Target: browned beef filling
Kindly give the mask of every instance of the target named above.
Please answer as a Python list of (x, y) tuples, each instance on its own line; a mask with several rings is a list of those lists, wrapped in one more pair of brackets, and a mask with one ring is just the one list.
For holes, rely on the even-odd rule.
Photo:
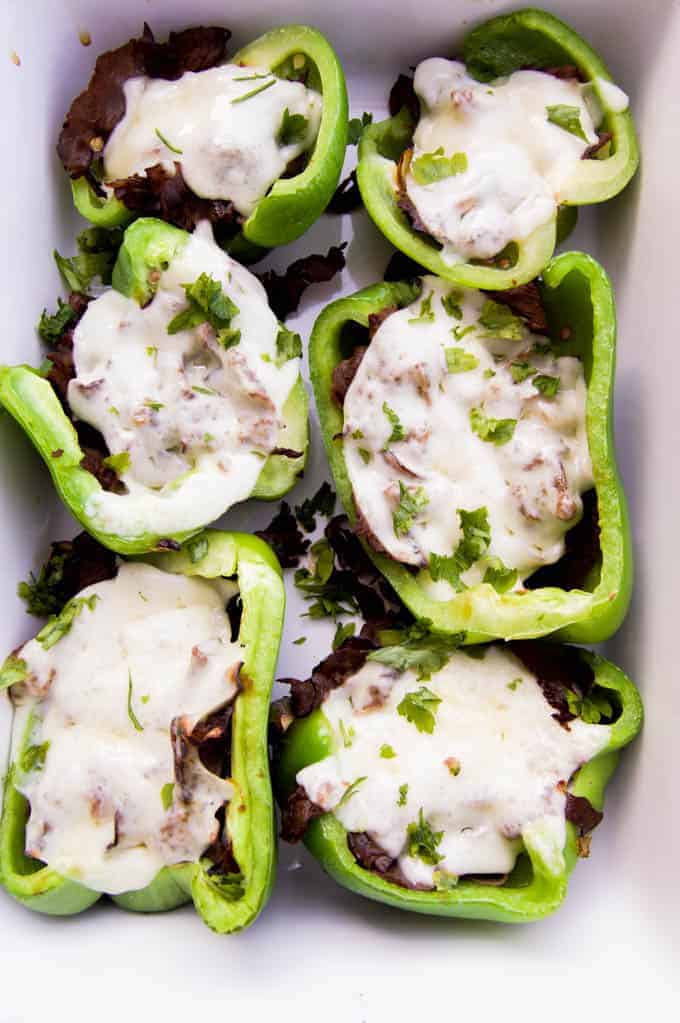
[(264, 287), (267, 294), (269, 305), (280, 320), (285, 320), (287, 316), (297, 310), (303, 294), (310, 285), (329, 281), (345, 267), (344, 249), (347, 243), (337, 246), (331, 246), (326, 255), (316, 253), (294, 261), (283, 274), (269, 270), (257, 276)]
[(272, 547), (283, 569), (297, 567), (301, 558), (306, 554), (311, 542), (304, 538), (302, 533), (288, 503), (283, 501), (279, 510), (265, 529), (256, 531), (255, 535), (261, 538)]

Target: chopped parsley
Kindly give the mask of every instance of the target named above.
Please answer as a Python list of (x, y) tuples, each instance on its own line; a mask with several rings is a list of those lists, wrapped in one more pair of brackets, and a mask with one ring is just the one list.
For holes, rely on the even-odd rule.
[(348, 729), (342, 719), (340, 719), (339, 724), (339, 729), (342, 739), (344, 748), (350, 748), (354, 741), (356, 734), (354, 727), (351, 724)]
[(399, 786), (399, 797), (397, 801), (397, 806), (405, 806), (407, 803), (407, 797), (409, 788), (409, 784), (403, 784)]
[(534, 377), (532, 381), (533, 386), (546, 398), (551, 398), (555, 397), (559, 390), (560, 386), (560, 378), (554, 376), (539, 374)]
[(293, 645), (301, 645), (305, 643), (307, 638), (306, 636), (301, 636), (294, 640), (293, 641)]
[(373, 115), (365, 111), (360, 118), (351, 118), (348, 124), (348, 132), (347, 145), (357, 145), (361, 137), (364, 128), (371, 124), (373, 120)]
[(391, 409), (385, 401), (382, 406), (382, 410), (389, 422), (391, 427), (391, 432), (386, 443), (385, 447), (390, 444), (399, 442), (403, 440), (405, 436), (405, 431), (396, 412)]
[(313, 572), (306, 568), (297, 569), (294, 576), (295, 586), (302, 591), (307, 600), (313, 600), (307, 615), (315, 619), (327, 617), (336, 618), (341, 615), (351, 615), (357, 613), (358, 607), (353, 594), (334, 578), (335, 573), (334, 554), (326, 539), (321, 539), (311, 546), (311, 553), (315, 559)]
[(416, 519), (430, 502), (423, 488), (419, 487), (412, 491), (408, 490), (400, 480), (399, 482), (399, 503), (392, 516), (395, 535), (400, 536), (407, 535)]
[(484, 303), (478, 322), (485, 330), (487, 337), (508, 340), (521, 340), (524, 336), (524, 324), (521, 318), (515, 315), (508, 306), (488, 298)]
[(231, 100), (232, 105), (243, 102), (255, 96), (276, 84), (276, 78), (271, 78), (270, 80)]
[(147, 399), (144, 403), (145, 406), (153, 411), (159, 411), (165, 407), (163, 403), (152, 401)]
[(520, 383), (538, 372), (536, 369), (526, 362), (513, 362), (510, 366), (510, 370), (512, 378), (515, 383)]
[(76, 317), (76, 312), (68, 302), (63, 302), (61, 298), (57, 298), (58, 306), (56, 313), (48, 315), (47, 310), (43, 309), (37, 328), (39, 334), (42, 340), (47, 344), (51, 345), (60, 338), (66, 328)]
[(519, 685), (522, 684), (523, 680), (521, 677), (517, 677), (507, 684), (507, 688), (512, 691), (516, 691)]
[(328, 482), (324, 481), (312, 498), (306, 498), (300, 505), (295, 507), (295, 515), (303, 529), (307, 532), (313, 532), (316, 527), (316, 515), (319, 514), (325, 517), (331, 516), (335, 508), (336, 500), (336, 495)]
[(445, 580), (457, 590), (466, 588), (459, 577), (486, 553), (490, 544), (491, 536), (487, 507), (483, 506), (473, 510), (458, 509), (462, 536), (454, 553), (449, 556), (430, 554), (428, 567), (433, 581)]
[(488, 562), (482, 582), (491, 584), (499, 594), (505, 593), (512, 589), (517, 581), (518, 573), (516, 569), (506, 567), (499, 557), (488, 558)]
[(287, 362), (294, 358), (299, 358), (302, 354), (302, 343), (300, 335), (288, 329), (281, 323), (276, 339), (276, 356), (275, 363), (279, 368)]
[(465, 336), (469, 333), (475, 330), (475, 324), (469, 324), (465, 326), (459, 325), (452, 328), (451, 332), (455, 339), (459, 341)]
[(7, 688), (24, 680), (28, 672), (27, 662), (25, 660), (18, 658), (14, 655), (10, 655), (6, 659), (0, 671), (0, 690)]
[(69, 258), (63, 257), (55, 250), (53, 254), (58, 270), (70, 291), (84, 293), (88, 291), (93, 280), (98, 277), (104, 285), (110, 284), (112, 271), (123, 236), (122, 229), (107, 230), (103, 228), (91, 227), (84, 230), (77, 238), (78, 254)]
[(464, 293), (458, 289), (454, 289), (446, 295), (442, 297), (441, 302), (443, 307), (447, 314), (458, 320), (462, 319), (463, 314), (460, 303)]
[(209, 323), (216, 332), (218, 342), (226, 348), (236, 345), (240, 339), (240, 332), (230, 327), (231, 320), (239, 313), (239, 307), (225, 294), (219, 281), (214, 280), (210, 274), (202, 273), (193, 283), (183, 285), (188, 304), (186, 308), (176, 315), (167, 326), (167, 333), (173, 335), (182, 331), (191, 329), (205, 322)]
[(427, 185), (464, 172), (468, 169), (467, 155), (463, 152), (456, 152), (450, 157), (445, 157), (443, 146), (430, 153), (426, 153), (412, 161), (410, 168), (411, 174), (418, 185)]
[(460, 347), (449, 347), (444, 349), (448, 373), (454, 374), (474, 370), (479, 364), (478, 358), (473, 354)]
[(547, 121), (587, 142), (587, 138), (583, 130), (581, 122), (580, 109), (575, 106), (558, 104), (546, 107), (547, 115)]
[(437, 853), (437, 848), (441, 842), (444, 835), (444, 831), (434, 832), (424, 817), (423, 809), (420, 808), (417, 822), (410, 823), (407, 828), (407, 847), (409, 856), (421, 859), (424, 863), (434, 866), (441, 861), (443, 857)]
[(465, 632), (445, 636), (429, 633), (431, 621), (424, 619), (403, 630), (393, 630), (386, 634), (379, 634), (382, 641), (388, 634), (390, 642), (377, 650), (371, 651), (366, 660), (384, 664), (401, 673), (411, 669), (415, 672), (418, 681), (426, 681), (447, 662), (451, 655), (465, 639)]
[(155, 128), (155, 133), (158, 138), (161, 142), (164, 145), (172, 152), (178, 155), (183, 155), (183, 150), (172, 145), (167, 139), (161, 132), (158, 128)]
[(49, 650), (65, 635), (71, 630), (74, 621), (80, 614), (84, 607), (88, 607), (92, 612), (99, 598), (97, 594), (93, 594), (89, 597), (74, 598), (67, 603), (59, 615), (51, 617), (35, 638), (45, 650)]
[(484, 441), (493, 443), (497, 446), (501, 446), (509, 442), (513, 437), (517, 421), (513, 419), (497, 419), (486, 416), (479, 407), (471, 408), (469, 417), (472, 430)]
[(573, 690), (565, 689), (565, 695), (570, 712), (587, 723), (598, 724), (603, 717), (611, 718), (613, 711), (612, 704), (601, 690), (593, 689), (586, 695), (580, 698)]
[(20, 770), (25, 773), (42, 770), (44, 766), (48, 749), (50, 745), (49, 740), (37, 745), (32, 745), (23, 750), (19, 762)]
[(355, 635), (355, 623), (351, 622), (346, 624), (338, 623), (332, 643), (332, 649), (335, 651), (349, 638)]
[(129, 452), (125, 451), (119, 453), (110, 455), (103, 459), (103, 464), (114, 472), (120, 477), (129, 469), (131, 462), (131, 458)]
[(168, 782), (161, 787), (160, 794), (161, 802), (164, 810), (167, 811), (172, 804), (174, 795), (174, 782)]
[(436, 711), (442, 700), (423, 685), (418, 690), (407, 693), (397, 707), (398, 714), (415, 726), (419, 732), (432, 733), (434, 729)]
[(353, 796), (361, 785), (367, 780), (367, 776), (363, 776), (354, 780), (346, 789), (338, 803), (336, 805), (335, 810), (337, 810), (348, 802)]
[(396, 753), (391, 745), (387, 744), (383, 744), (380, 749), (380, 757), (384, 759), (391, 759), (396, 757)]
[(58, 613), (64, 605), (65, 601), (61, 591), (69, 555), (64, 553), (60, 553), (53, 549), (48, 560), (42, 567), (37, 578), (32, 572), (28, 581), (21, 581), (17, 587), (17, 594), (26, 604), (28, 613), (38, 616), (47, 616)]
[(299, 144), (305, 140), (308, 129), (308, 119), (302, 114), (296, 113), (292, 115), (287, 107), (283, 111), (282, 119), (277, 136), (277, 142), (279, 146), (285, 146)]
[[(191, 389), (193, 392), (198, 393), (203, 395), (212, 396), (217, 395), (218, 392), (213, 389), (205, 387), (198, 385), (193, 385)], [(266, 457), (263, 454), (262, 457)]]
[(369, 464), (372, 460), (372, 453), (367, 449), (360, 446), (357, 450), (364, 464)]
[(433, 292), (430, 292), (426, 297), (421, 300), (419, 315), (408, 319), (409, 324), (414, 323), (420, 323), (433, 322), (435, 319), (435, 314), (431, 309)]
[(136, 715), (132, 706), (132, 698), (133, 684), (130, 669), (128, 672), (128, 685), (127, 708), (128, 716), (132, 724), (136, 731), (140, 732), (144, 730)]

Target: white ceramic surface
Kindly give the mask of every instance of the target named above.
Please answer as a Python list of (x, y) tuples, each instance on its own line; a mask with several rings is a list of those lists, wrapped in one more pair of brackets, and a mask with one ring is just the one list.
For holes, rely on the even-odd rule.
[[(630, 502), (637, 563), (633, 610), (606, 652), (638, 681), (647, 705), (644, 735), (628, 753), (609, 792), (605, 821), (595, 834), (591, 859), (577, 866), (566, 905), (547, 921), (523, 927), (438, 920), (402, 914), (351, 895), (326, 878), (303, 848), (282, 847), (276, 892), (260, 920), (247, 933), (226, 938), (210, 934), (190, 907), (171, 914), (143, 917), (102, 905), (78, 917), (59, 921), (35, 915), (0, 896), (0, 1023), (41, 1020), (181, 1020), (273, 1015), (279, 1020), (368, 1021), (466, 1018), (542, 1021), (585, 1018), (629, 1019), (642, 1012), (666, 1021), (679, 1018), (680, 905), (676, 861), (680, 849), (679, 772), (680, 682), (676, 681), (677, 584), (676, 509), (680, 503), (676, 366), (678, 311), (677, 277), (680, 206), (677, 195), (680, 4), (674, 0), (564, 0), (547, 4), (601, 49), (620, 85), (630, 93), (642, 143), (643, 169), (624, 195), (601, 208), (585, 209), (570, 245), (590, 251), (607, 266), (616, 287), (620, 320), (616, 426), (620, 461)], [(466, 25), (517, 5), (486, 0), (338, 0), (233, 0), (229, 5), (210, 0), (2, 0), (1, 11), (0, 93), (3, 97), (0, 196), (3, 363), (41, 359), (34, 324), (43, 305), (53, 306), (60, 285), (50, 254), (54, 245), (67, 253), (79, 228), (53, 148), (63, 112), (87, 79), (95, 54), (136, 34), (146, 18), (161, 38), (168, 28), (201, 23), (226, 23), (240, 43), (277, 23), (309, 21), (328, 33), (345, 63), (353, 113), (384, 113), (387, 91), (397, 72), (427, 55), (451, 53)], [(46, 471), (12, 420), (0, 418), (0, 519), (4, 531), (0, 649), (9, 650), (35, 630), (15, 593), (17, 581), (43, 559), (49, 539), (71, 534), (75, 525), (56, 503)], [(283, 269), (293, 258), (347, 239), (348, 268), (340, 279), (308, 292), (299, 315), (288, 322), (306, 337), (321, 305), (380, 277), (390, 250), (362, 211), (342, 218), (324, 217), (301, 241), (274, 254), (270, 264)], [(303, 619), (304, 606), (291, 586), (279, 675), (303, 675), (328, 649), (332, 626)], [(294, 504), (314, 491), (327, 472), (315, 417), (309, 473), (291, 497)], [(275, 509), (253, 502), (225, 517), (228, 527), (263, 527)], [(0, 707), (0, 754), (9, 723), (5, 704)], [(93, 36), (89, 49), (78, 42), (83, 29)], [(300, 647), (290, 642), (303, 634), (310, 638)]]

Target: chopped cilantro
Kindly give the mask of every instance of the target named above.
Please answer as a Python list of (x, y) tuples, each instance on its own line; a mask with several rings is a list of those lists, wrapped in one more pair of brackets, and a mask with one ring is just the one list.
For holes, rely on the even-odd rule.
[(397, 801), (397, 806), (405, 806), (407, 803), (407, 797), (409, 788), (409, 784), (403, 784), (399, 786), (399, 797)]
[(430, 554), (429, 567), (430, 575), (434, 581), (445, 580), (457, 590), (465, 588), (460, 578), (461, 574), (467, 570), (487, 552), (490, 543), (491, 534), (488, 518), (488, 511), (485, 506), (469, 511), (463, 509), (456, 510), (460, 520), (462, 536), (456, 549), (452, 555), (448, 556)]
[(38, 616), (47, 616), (58, 613), (62, 608), (65, 602), (60, 591), (64, 578), (65, 566), (69, 555), (53, 551), (47, 562), (43, 565), (37, 578), (32, 572), (28, 581), (22, 581), (18, 584), (17, 591), (18, 595), (26, 604), (28, 613)]
[(159, 411), (165, 407), (163, 403), (151, 401), (152, 400), (147, 400), (144, 402), (144, 406), (154, 411)]
[(417, 822), (410, 823), (407, 828), (407, 846), (409, 856), (419, 858), (425, 863), (433, 866), (440, 862), (443, 857), (437, 853), (437, 849), (443, 838), (445, 832), (434, 832), (424, 817), (423, 809), (420, 808)]
[(532, 383), (535, 388), (546, 398), (554, 398), (558, 392), (560, 385), (560, 378), (558, 377), (540, 374), (533, 378)]
[(441, 298), (441, 303), (447, 314), (458, 320), (462, 319), (462, 309), (460, 303), (464, 293), (458, 289), (454, 289)]
[(44, 766), (47, 753), (51, 742), (49, 740), (37, 745), (32, 745), (24, 749), (20, 757), (19, 764), (21, 771), (25, 773), (42, 770)]
[(396, 754), (392, 746), (388, 744), (383, 744), (380, 749), (380, 757), (386, 759), (391, 759), (396, 757)]
[(475, 330), (475, 324), (469, 324), (465, 326), (459, 325), (452, 328), (451, 332), (455, 339), (459, 341), (465, 336), (469, 333)]
[(598, 724), (603, 717), (611, 717), (613, 712), (612, 705), (601, 690), (591, 690), (586, 696), (580, 697), (572, 690), (566, 688), (565, 693), (569, 711), (587, 723)]
[(43, 309), (37, 328), (39, 334), (42, 340), (47, 344), (53, 344), (63, 333), (66, 328), (76, 317), (76, 312), (68, 302), (63, 302), (61, 298), (57, 298), (58, 306), (56, 313), (48, 315), (46, 309)]
[(496, 419), (486, 416), (480, 408), (475, 407), (470, 410), (470, 422), (472, 430), (484, 441), (491, 442), (497, 446), (501, 446), (507, 443), (512, 439), (516, 427), (517, 419)]
[(26, 678), (28, 671), (28, 667), (25, 660), (18, 658), (14, 655), (11, 655), (6, 658), (0, 671), (0, 691), (22, 681)]
[(312, 498), (305, 499), (300, 505), (295, 507), (295, 515), (303, 529), (307, 532), (313, 532), (316, 527), (316, 515), (319, 514), (325, 517), (331, 516), (335, 508), (336, 500), (336, 495), (328, 482), (324, 481)]
[(336, 805), (335, 810), (337, 810), (348, 802), (353, 796), (361, 785), (367, 780), (367, 776), (363, 776), (354, 780), (346, 789), (338, 803)]
[(193, 385), (191, 389), (193, 392), (205, 395), (212, 396), (216, 395), (218, 392), (213, 389), (205, 387), (198, 385)]
[(120, 477), (130, 468), (131, 460), (129, 452), (126, 451), (110, 455), (103, 459), (103, 464), (114, 472)]
[(392, 516), (395, 535), (404, 536), (409, 532), (416, 519), (429, 503), (428, 499), (423, 488), (419, 487), (414, 491), (408, 490), (399, 480), (399, 503)]
[(397, 414), (384, 402), (382, 406), (382, 410), (389, 422), (391, 427), (391, 433), (386, 443), (385, 447), (390, 444), (402, 441), (406, 435), (403, 427)]
[(523, 680), (521, 677), (517, 677), (507, 684), (507, 688), (512, 691), (516, 691), (519, 685), (522, 684)]
[(183, 285), (188, 304), (186, 308), (176, 315), (167, 325), (167, 333), (171, 335), (193, 328), (204, 322), (208, 322), (216, 332), (218, 341), (226, 348), (238, 343), (241, 333), (230, 327), (231, 320), (239, 313), (239, 307), (225, 294), (219, 281), (214, 280), (211, 275), (203, 273), (192, 283)]
[(305, 595), (305, 599), (314, 599), (307, 616), (317, 619), (327, 617), (336, 618), (341, 615), (354, 613), (359, 609), (351, 592), (333, 578), (335, 571), (333, 550), (324, 538), (312, 545), (311, 552), (315, 559), (313, 572), (304, 567), (295, 571), (294, 583)]
[(517, 570), (506, 567), (500, 558), (496, 557), (488, 558), (488, 562), (482, 582), (491, 584), (498, 593), (502, 594), (507, 592), (515, 586), (518, 574)]
[(128, 687), (127, 708), (128, 716), (132, 724), (136, 731), (140, 732), (144, 730), (135, 713), (132, 706), (132, 696), (133, 684), (130, 669), (128, 672)]
[(473, 354), (460, 347), (449, 347), (444, 349), (448, 372), (454, 374), (473, 370), (478, 366), (479, 362), (478, 358)]
[(487, 337), (509, 340), (521, 340), (524, 335), (524, 325), (522, 319), (511, 312), (510, 307), (488, 298), (484, 303), (478, 322), (485, 329)]
[(299, 144), (305, 140), (308, 128), (308, 120), (302, 113), (291, 114), (287, 107), (283, 111), (282, 119), (277, 136), (277, 142), (279, 146), (285, 146)]
[(342, 718), (339, 722), (339, 729), (342, 739), (344, 748), (349, 748), (351, 747), (356, 736), (355, 728), (351, 725), (347, 728)]
[(410, 323), (433, 322), (435, 319), (435, 315), (431, 308), (433, 292), (430, 292), (426, 297), (422, 299), (420, 306), (420, 311), (417, 317), (409, 318), (408, 322)]
[(364, 463), (365, 464), (369, 464), (372, 460), (372, 453), (367, 449), (362, 447), (358, 447), (358, 452)]
[(98, 600), (98, 594), (93, 594), (89, 597), (74, 598), (67, 603), (59, 615), (51, 616), (47, 623), (40, 631), (35, 638), (45, 650), (49, 650), (65, 635), (71, 630), (74, 621), (86, 605), (92, 612)]
[(572, 106), (560, 104), (546, 107), (547, 115), (547, 121), (587, 142), (587, 138), (583, 130), (581, 122), (580, 111), (577, 106)]
[(467, 155), (463, 152), (456, 152), (450, 157), (445, 157), (443, 146), (430, 153), (426, 153), (412, 161), (410, 168), (411, 173), (418, 185), (427, 185), (466, 171), (468, 167)]
[(164, 810), (167, 811), (172, 804), (174, 795), (174, 782), (168, 782), (163, 785), (160, 791), (161, 802)]
[(107, 230), (103, 228), (91, 227), (84, 230), (77, 238), (78, 254), (70, 258), (63, 257), (55, 250), (53, 254), (57, 267), (69, 290), (83, 293), (87, 292), (94, 278), (99, 277), (103, 285), (110, 284), (112, 271), (123, 236), (122, 229)]
[(353, 636), (355, 632), (355, 623), (351, 622), (343, 625), (342, 623), (338, 623), (332, 643), (332, 648), (335, 652), (345, 641), (345, 640)]
[(351, 118), (348, 124), (348, 132), (347, 145), (357, 145), (361, 137), (364, 128), (371, 124), (374, 116), (370, 113), (364, 112), (360, 118)]
[(446, 636), (429, 633), (431, 622), (426, 618), (403, 630), (392, 630), (388, 633), (380, 633), (380, 639), (382, 643), (388, 636), (389, 642), (377, 650), (371, 651), (368, 655), (367, 660), (385, 664), (402, 673), (408, 670), (414, 670), (418, 681), (426, 681), (447, 662), (452, 653), (464, 641), (465, 633), (458, 633)]
[(515, 383), (520, 383), (536, 373), (536, 369), (526, 362), (513, 362), (510, 367), (510, 370), (512, 378)]
[(299, 358), (302, 354), (302, 343), (300, 335), (288, 329), (281, 323), (276, 339), (276, 355), (275, 364), (280, 367), (293, 358)]
[(407, 693), (397, 707), (398, 714), (404, 717), (417, 728), (419, 732), (433, 733), (436, 711), (442, 700), (423, 685), (418, 690)]
[(307, 638), (306, 636), (301, 636), (294, 640), (293, 641), (293, 645), (301, 645), (305, 643)]

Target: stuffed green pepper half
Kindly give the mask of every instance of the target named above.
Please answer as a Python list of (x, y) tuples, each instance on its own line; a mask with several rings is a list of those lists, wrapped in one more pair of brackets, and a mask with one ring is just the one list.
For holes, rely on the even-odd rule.
[[(71, 915), (85, 910), (105, 893), (125, 909), (140, 912), (164, 911), (191, 901), (208, 926), (223, 934), (250, 925), (268, 900), (275, 868), (274, 816), (268, 769), (267, 726), (270, 694), (284, 614), (284, 594), (279, 564), (264, 542), (244, 534), (204, 531), (181, 551), (120, 563), (102, 548), (99, 563), (88, 538), (88, 561), (80, 563), (81, 580), (96, 579), (71, 598), (36, 635), (7, 658), (0, 673), (0, 688), (7, 688), (15, 709), (10, 764), (6, 778), (0, 836), (0, 884), (29, 909), (52, 915)], [(84, 550), (77, 542), (57, 545), (51, 570), (39, 580), (68, 578), (63, 550)]]
[(310, 364), (321, 426), (338, 493), (371, 558), (416, 618), (431, 620), (436, 631), (454, 633), (464, 630), (470, 643), (496, 638), (529, 638), (550, 634), (580, 642), (597, 642), (613, 634), (627, 610), (632, 582), (632, 561), (626, 505), (615, 462), (611, 418), (615, 357), (615, 311), (610, 284), (604, 270), (588, 255), (567, 252), (549, 263), (540, 281), (493, 293), (458, 287), (433, 276), (373, 286), (329, 305), (317, 319), (311, 339)]
[(71, 179), (76, 208), (93, 223), (107, 228), (120, 225), (141, 214), (157, 216), (190, 231), (199, 220), (210, 219), (221, 244), (245, 257), (298, 238), (322, 213), (335, 189), (343, 163), (347, 132), (347, 95), (342, 67), (324, 35), (307, 26), (292, 25), (275, 28), (229, 57), (227, 29), (198, 27), (171, 33), (167, 43), (157, 43), (147, 25), (143, 35), (99, 57), (87, 89), (75, 99), (65, 119), (56, 150)]
[(642, 708), (636, 688), (621, 671), (600, 657), (572, 647), (532, 641), (456, 649), (456, 640), (431, 635), (418, 623), (407, 630), (377, 634), (391, 645), (379, 646), (367, 639), (353, 637), (315, 668), (310, 680), (292, 682), (291, 700), (279, 718), (285, 729), (280, 743), (274, 778), (283, 811), (282, 836), (293, 842), (301, 838), (334, 880), (356, 893), (414, 913), (526, 923), (548, 915), (562, 903), (575, 861), (589, 854), (591, 830), (601, 821), (605, 787), (616, 765), (620, 749), (632, 740), (641, 726)]
[(140, 218), (126, 230), (113, 271), (113, 286), (93, 300), (77, 294), (51, 318), (53, 349), (48, 356), (46, 377), (26, 366), (0, 367), (0, 401), (22, 426), (46, 462), (62, 500), (86, 528), (104, 544), (126, 555), (176, 545), (248, 496), (276, 500), (293, 486), (305, 464), (308, 441), (306, 392), (299, 373), (301, 338), (277, 321), (260, 282), (216, 244), (206, 221), (191, 234), (155, 219)]
[(472, 30), (462, 42), (462, 59), (427, 58), (416, 67), (414, 80), (401, 75), (391, 95), (390, 119), (365, 127), (359, 149), (358, 182), (366, 208), (378, 227), (395, 246), (433, 272), (461, 285), (498, 289), (513, 287), (536, 277), (549, 262), (558, 238), (576, 218), (568, 209), (606, 200), (622, 191), (638, 165), (637, 143), (627, 97), (614, 82), (600, 56), (573, 30), (549, 13), (529, 8), (493, 19)]

